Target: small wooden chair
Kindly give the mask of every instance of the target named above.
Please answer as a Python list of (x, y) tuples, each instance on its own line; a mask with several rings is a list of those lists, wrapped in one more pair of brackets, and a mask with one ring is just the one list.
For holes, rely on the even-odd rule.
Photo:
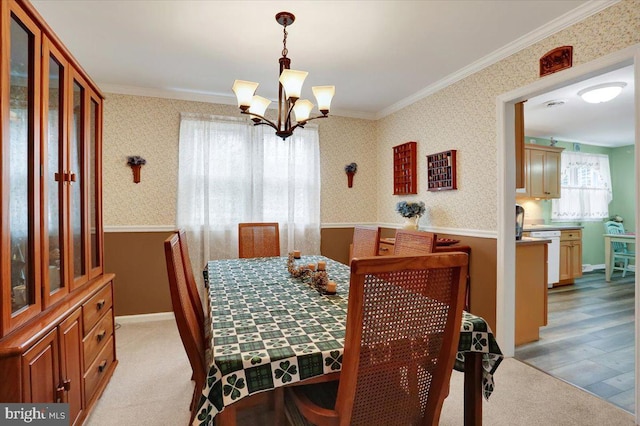
[(450, 378), (456, 354), (463, 307), (468, 258), (464, 253), (435, 254), (410, 257), (380, 257), (356, 259), (352, 261), (343, 362), (339, 384), (334, 382), (310, 385), (302, 385), (285, 389), (285, 414), (292, 425), (308, 422), (319, 426), (376, 425), (437, 425), (444, 400), (447, 396)]
[(379, 248), (381, 230), (380, 227), (374, 226), (370, 226), (356, 225), (354, 228), (352, 252), (352, 258), (367, 257), (377, 256)]
[(270, 257), (280, 256), (280, 242), (279, 227), (278, 223), (239, 223), (238, 228), (239, 254), (239, 258)]
[(395, 236), (394, 255), (409, 256), (413, 256), (434, 253), (436, 242), (436, 234), (427, 232), (398, 229)]
[(191, 424), (196, 414), (196, 407), (206, 379), (206, 368), (204, 334), (203, 328), (199, 325), (196, 313), (191, 300), (180, 244), (178, 233), (173, 233), (164, 243), (165, 255), (172, 305), (181, 339), (192, 368), (192, 377), (195, 382), (194, 392), (191, 403)]
[[(623, 279), (628, 271), (635, 272), (635, 270), (629, 267), (629, 260), (635, 260), (635, 251), (629, 250), (627, 243), (617, 242), (612, 242), (611, 244), (613, 253), (612, 272), (616, 270), (621, 270)], [(605, 224), (605, 233), (618, 235), (625, 234), (625, 232), (623, 224), (615, 221), (607, 221)], [(618, 263), (621, 266), (617, 266)]]

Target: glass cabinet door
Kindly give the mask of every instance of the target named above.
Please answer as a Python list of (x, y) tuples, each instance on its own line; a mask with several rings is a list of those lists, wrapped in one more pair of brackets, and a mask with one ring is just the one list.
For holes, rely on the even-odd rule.
[(100, 194), (101, 182), (101, 140), (100, 136), (101, 132), (100, 126), (101, 120), (101, 100), (92, 92), (89, 101), (89, 140), (88, 149), (89, 153), (88, 166), (88, 177), (89, 193), (88, 198), (89, 220), (89, 231), (90, 233), (89, 244), (91, 278), (102, 273), (102, 216), (101, 214), (102, 208), (99, 202), (101, 198)]
[(69, 168), (70, 200), (69, 204), (70, 212), (69, 218), (70, 242), (70, 258), (71, 264), (70, 271), (73, 275), (73, 288), (83, 284), (87, 279), (87, 254), (85, 197), (84, 193), (85, 183), (84, 169), (85, 127), (85, 103), (86, 91), (84, 85), (74, 78), (73, 85), (71, 136), (69, 146)]
[(40, 269), (37, 231), (39, 227), (36, 221), (39, 204), (39, 184), (36, 176), (39, 157), (39, 124), (37, 110), (39, 67), (39, 31), (32, 21), (20, 11), (11, 11), (9, 23), (9, 38), (8, 123), (3, 123), (7, 128), (8, 143), (2, 145), (3, 193), (8, 195), (2, 201), (3, 217), (7, 221), (2, 225), (9, 235), (8, 239), (3, 238), (3, 270), (9, 273), (3, 273), (2, 281), (4, 302), (3, 306), (4, 312), (10, 312), (10, 319), (3, 318), (2, 327), (3, 333), (25, 321), (40, 310), (40, 291), (36, 285)]
[(66, 184), (64, 162), (66, 136), (65, 111), (66, 93), (65, 89), (66, 63), (60, 53), (46, 39), (42, 42), (44, 47), (43, 64), (43, 133), (42, 137), (43, 149), (43, 204), (42, 208), (43, 214), (42, 228), (43, 238), (43, 289), (44, 305), (49, 306), (69, 292), (65, 277), (65, 260), (64, 251), (66, 246), (64, 238), (64, 205), (66, 197), (64, 190)]

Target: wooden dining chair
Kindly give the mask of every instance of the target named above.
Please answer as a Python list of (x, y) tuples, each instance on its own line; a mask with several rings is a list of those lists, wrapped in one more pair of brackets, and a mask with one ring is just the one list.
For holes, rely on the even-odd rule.
[(355, 225), (352, 244), (352, 253), (351, 257), (355, 258), (377, 256), (379, 248), (381, 231), (380, 227), (373, 226)]
[(238, 228), (239, 254), (239, 258), (269, 257), (280, 256), (280, 244), (279, 227), (278, 223), (239, 223)]
[(409, 256), (413, 256), (434, 253), (436, 242), (436, 234), (427, 232), (398, 229), (395, 236), (394, 255)]
[(179, 233), (173, 233), (164, 243), (165, 255), (172, 305), (181, 339), (193, 371), (192, 377), (195, 382), (194, 392), (191, 403), (191, 425), (196, 413), (196, 405), (199, 401), (199, 395), (201, 394), (206, 376), (206, 368), (204, 335), (203, 328), (199, 325), (196, 313), (189, 294), (188, 285), (180, 244)]
[(352, 260), (343, 361), (339, 383), (302, 385), (285, 389), (285, 412), (288, 420), (295, 425), (306, 422), (321, 426), (372, 425), (437, 425), (443, 402), (448, 392), (449, 382), (456, 354), (464, 300), (464, 289), (467, 272), (468, 256), (463, 253), (434, 254), (410, 257), (381, 257), (356, 259)]
[(189, 297), (198, 321), (200, 328), (204, 330), (205, 320), (205, 315), (202, 303), (190, 260), (187, 241), (186, 232), (183, 228), (178, 231), (179, 242), (179, 246), (182, 258)]

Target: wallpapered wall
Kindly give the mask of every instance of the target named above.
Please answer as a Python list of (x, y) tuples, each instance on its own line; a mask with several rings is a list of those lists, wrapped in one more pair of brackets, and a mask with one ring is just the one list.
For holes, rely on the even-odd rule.
[[(112, 94), (106, 94), (104, 113), (104, 226), (175, 226), (178, 168), (178, 152), (180, 112), (188, 112), (219, 115), (240, 116), (235, 106), (158, 98)], [(376, 204), (377, 188), (376, 127), (373, 121), (332, 116), (328, 119), (319, 120), (322, 184), (321, 219), (323, 223), (348, 222), (375, 222), (377, 217)], [(148, 161), (141, 169), (141, 183), (133, 184), (132, 171), (126, 164), (126, 158), (131, 155), (140, 155)], [(358, 171), (355, 177), (353, 188), (348, 188), (344, 166), (352, 162), (358, 163)]]
[[(496, 97), (502, 94), (531, 83), (539, 79), (538, 59), (554, 47), (569, 45), (574, 47), (573, 66), (581, 64), (640, 42), (640, 0), (627, 0), (616, 4), (501, 61), (401, 110), (380, 120), (378, 153), (379, 163), (378, 221), (383, 222), (396, 222), (398, 217), (393, 208), (398, 198), (391, 195), (392, 169), (391, 147), (405, 141), (418, 141), (419, 164), (418, 195), (405, 198), (424, 201), (430, 209), (429, 217), (420, 221), (421, 225), (492, 231), (496, 230), (497, 208)], [(458, 149), (458, 190), (433, 193), (427, 192), (425, 178), (427, 171), (425, 155), (450, 149)]]
[[(574, 45), (574, 66), (581, 64), (640, 42), (640, 0), (624, 0), (593, 16), (407, 107), (376, 122), (366, 120), (337, 117), (319, 121), (321, 146), (322, 194), (321, 219), (323, 223), (366, 222), (402, 223), (394, 209), (396, 202), (402, 199), (424, 200), (430, 210), (420, 225), (495, 232), (497, 212), (496, 96), (538, 80), (538, 59), (552, 48), (564, 45)], [(237, 109), (233, 106), (145, 97), (107, 94), (105, 105), (104, 144), (104, 220), (106, 226), (175, 225), (179, 120), (180, 111), (238, 116)], [(392, 196), (392, 147), (408, 141), (418, 141), (418, 196), (402, 197)], [(458, 190), (433, 193), (426, 192), (426, 155), (449, 149), (458, 149)], [(141, 155), (149, 161), (142, 169), (142, 183), (132, 184), (131, 170), (125, 165), (127, 155)], [(359, 164), (353, 188), (348, 189), (343, 166), (351, 161)]]

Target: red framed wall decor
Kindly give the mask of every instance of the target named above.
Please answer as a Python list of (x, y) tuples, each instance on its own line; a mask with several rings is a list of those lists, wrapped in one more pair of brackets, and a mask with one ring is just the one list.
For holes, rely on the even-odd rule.
[(456, 153), (456, 150), (450, 150), (428, 155), (427, 154), (428, 177), (428, 191), (434, 191), (453, 190), (457, 189)]
[(393, 195), (417, 194), (417, 142), (408, 142), (403, 144), (393, 147), (393, 186), (394, 190)]

